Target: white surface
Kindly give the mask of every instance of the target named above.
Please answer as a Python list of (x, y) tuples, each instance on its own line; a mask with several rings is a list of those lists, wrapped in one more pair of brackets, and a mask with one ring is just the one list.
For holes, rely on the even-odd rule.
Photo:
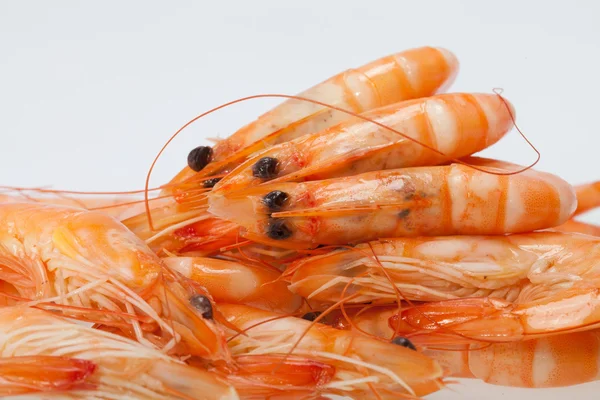
[[(499, 86), (518, 109), (518, 124), (543, 154), (538, 169), (553, 172), (576, 184), (600, 178), (598, 151), (600, 130), (598, 126), (600, 51), (599, 8), (593, 0), (564, 2), (548, 1), (453, 2), (306, 1), (294, 3), (275, 1), (204, 2), (108, 1), (2, 1), (0, 10), (0, 184), (24, 186), (53, 185), (56, 189), (121, 190), (142, 188), (148, 166), (168, 136), (194, 115), (221, 103), (247, 95), (271, 92), (294, 94), (338, 72), (404, 49), (425, 45), (444, 46), (458, 54), (462, 69), (452, 91), (489, 91)], [(209, 136), (224, 136), (278, 101), (256, 100), (229, 108), (196, 124), (177, 139), (158, 166), (153, 183), (163, 183), (184, 165), (188, 151)], [(535, 395), (548, 400), (597, 398), (598, 382), (565, 389), (531, 391), (496, 387), (471, 382), (434, 395), (430, 399), (528, 399)], [(534, 154), (514, 132), (483, 154), (525, 164), (534, 159)], [(599, 212), (587, 219), (600, 223)]]

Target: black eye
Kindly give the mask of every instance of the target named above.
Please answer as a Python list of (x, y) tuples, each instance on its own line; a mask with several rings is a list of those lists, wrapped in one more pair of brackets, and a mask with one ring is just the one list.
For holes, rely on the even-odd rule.
[(201, 313), (202, 317), (206, 319), (213, 319), (213, 310), (212, 305), (210, 301), (206, 296), (202, 295), (195, 295), (190, 297), (189, 301), (192, 306)]
[(267, 227), (267, 234), (271, 239), (278, 240), (283, 240), (289, 238), (292, 234), (291, 230), (283, 219), (272, 219), (269, 223)]
[(213, 152), (212, 148), (208, 146), (200, 146), (193, 149), (188, 155), (187, 161), (189, 166), (193, 171), (198, 172), (201, 170), (211, 161)]
[(289, 197), (287, 193), (277, 190), (269, 192), (267, 195), (265, 195), (263, 199), (263, 203), (272, 211), (280, 211)]
[(211, 179), (210, 179), (203, 181), (203, 187), (206, 188), (212, 188), (223, 178), (213, 178)]
[(413, 343), (408, 339), (404, 337), (398, 336), (392, 340), (393, 345), (394, 344), (399, 345), (415, 351), (417, 350)]
[(314, 321), (320, 314), (321, 316), (321, 312), (308, 312), (302, 316), (302, 319), (304, 319), (308, 321)]
[(278, 161), (276, 158), (268, 157), (264, 157), (260, 159), (253, 165), (252, 170), (253, 176), (263, 179), (271, 179), (277, 176), (277, 171)]

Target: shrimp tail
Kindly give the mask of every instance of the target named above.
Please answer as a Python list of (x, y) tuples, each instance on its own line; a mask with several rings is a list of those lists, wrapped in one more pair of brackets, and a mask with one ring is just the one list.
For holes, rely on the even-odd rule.
[(0, 358), (0, 395), (4, 396), (36, 392), (63, 391), (89, 385), (88, 379), (96, 369), (96, 364), (91, 361), (65, 357), (53, 356), (22, 356), (20, 357)]

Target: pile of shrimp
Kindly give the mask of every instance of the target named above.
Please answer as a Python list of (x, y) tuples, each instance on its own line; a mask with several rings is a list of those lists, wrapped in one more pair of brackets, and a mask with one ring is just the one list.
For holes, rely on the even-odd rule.
[[(497, 385), (538, 388), (573, 385), (600, 379), (600, 246), (600, 229), (573, 218), (600, 205), (600, 183), (574, 186), (555, 175), (512, 163), (474, 156), (501, 140), (515, 125), (515, 107), (499, 93), (447, 93), (458, 71), (458, 60), (448, 49), (423, 47), (394, 54), (332, 77), (298, 95), (259, 95), (237, 100), (199, 115), (176, 132), (160, 151), (149, 171), (144, 191), (88, 193), (26, 188), (4, 188), (0, 203), (0, 397), (19, 399), (321, 399), (335, 395), (353, 398), (420, 398), (457, 382), (453, 378), (473, 378)], [(171, 181), (153, 189), (149, 184), (152, 171), (165, 148), (182, 130), (203, 116), (234, 103), (261, 97), (284, 98), (282, 103), (212, 146), (200, 145), (189, 152), (186, 166)]]

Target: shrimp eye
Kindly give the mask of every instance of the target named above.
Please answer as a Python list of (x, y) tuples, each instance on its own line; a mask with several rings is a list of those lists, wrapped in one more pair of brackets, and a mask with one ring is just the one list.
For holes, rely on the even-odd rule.
[(267, 234), (271, 239), (278, 240), (283, 240), (289, 238), (292, 234), (291, 230), (283, 219), (274, 219), (269, 222), (267, 229)]
[(271, 179), (276, 177), (277, 173), (278, 159), (271, 157), (264, 157), (260, 159), (253, 165), (252, 170), (253, 176), (258, 178), (265, 179)]
[(309, 321), (314, 321), (320, 314), (321, 316), (321, 312), (308, 312), (302, 316), (302, 319)]
[(201, 313), (203, 318), (213, 320), (213, 310), (212, 305), (210, 301), (206, 296), (197, 294), (190, 297), (189, 301), (192, 306)]
[(417, 350), (413, 343), (408, 339), (404, 337), (398, 336), (392, 340), (392, 343), (413, 350)]
[(213, 151), (211, 147), (207, 146), (200, 146), (193, 149), (188, 155), (187, 161), (189, 166), (193, 171), (198, 172), (204, 168), (212, 159)]
[(211, 179), (210, 179), (203, 181), (203, 187), (206, 188), (212, 188), (223, 178), (213, 178)]
[(289, 197), (287, 193), (282, 191), (276, 190), (270, 192), (263, 197), (263, 203), (272, 211), (278, 211), (282, 208)]

